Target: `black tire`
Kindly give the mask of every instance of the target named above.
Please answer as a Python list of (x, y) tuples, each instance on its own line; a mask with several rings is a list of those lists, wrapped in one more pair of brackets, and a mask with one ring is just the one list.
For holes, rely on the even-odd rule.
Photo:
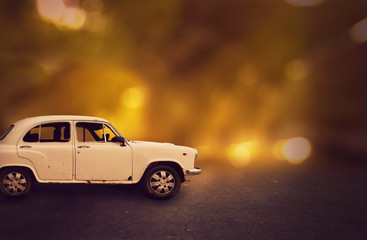
[(148, 197), (155, 199), (160, 199), (162, 200), (171, 198), (176, 195), (180, 188), (181, 184), (181, 179), (178, 173), (174, 168), (167, 166), (157, 166), (148, 170), (144, 176), (142, 180), (142, 190), (144, 194)]
[(20, 197), (25, 195), (31, 190), (32, 184), (32, 180), (31, 176), (27, 170), (20, 168), (9, 168), (2, 170), (0, 174), (0, 190), (3, 195), (10, 197)]

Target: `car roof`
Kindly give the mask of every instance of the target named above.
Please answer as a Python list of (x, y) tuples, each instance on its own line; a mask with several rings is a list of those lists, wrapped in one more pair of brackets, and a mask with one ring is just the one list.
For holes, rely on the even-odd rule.
[(102, 118), (89, 116), (71, 115), (48, 115), (44, 116), (39, 116), (26, 118), (18, 121), (13, 124), (16, 125), (26, 125), (31, 124), (44, 122), (49, 121), (99, 121), (108, 122), (108, 121)]
[(89, 116), (67, 115), (46, 115), (48, 116), (43, 116), (31, 117), (20, 120), (14, 123), (13, 122), (14, 127), (5, 139), (2, 140), (1, 143), (8, 144), (15, 144), (24, 133), (25, 131), (29, 130), (29, 128), (42, 123), (58, 121), (93, 121), (109, 123), (108, 121), (102, 118)]

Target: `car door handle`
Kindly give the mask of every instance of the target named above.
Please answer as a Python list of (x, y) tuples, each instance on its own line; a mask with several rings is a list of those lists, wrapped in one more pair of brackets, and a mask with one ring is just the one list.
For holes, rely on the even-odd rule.
[(90, 148), (90, 146), (86, 146), (85, 145), (81, 146), (76, 146), (79, 148)]
[(26, 145), (22, 146), (19, 147), (21, 148), (32, 148), (32, 146)]

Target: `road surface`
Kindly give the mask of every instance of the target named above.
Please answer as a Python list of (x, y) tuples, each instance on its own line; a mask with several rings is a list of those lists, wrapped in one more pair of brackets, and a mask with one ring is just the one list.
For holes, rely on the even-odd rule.
[(6, 240), (27, 239), (91, 239), (205, 239), (333, 239), (367, 239), (367, 170), (362, 168), (293, 166), (282, 164), (263, 167), (250, 166), (242, 169), (207, 162), (202, 167), (204, 173), (193, 178), (191, 182), (183, 184), (178, 195), (172, 199), (164, 201), (151, 200), (144, 197), (136, 187), (127, 187), (103, 185), (36, 184), (28, 196), (18, 199), (10, 199), (0, 196), (0, 239)]

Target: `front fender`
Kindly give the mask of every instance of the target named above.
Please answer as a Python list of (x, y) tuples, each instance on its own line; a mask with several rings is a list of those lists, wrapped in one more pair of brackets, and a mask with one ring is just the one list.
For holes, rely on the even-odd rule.
[(134, 161), (133, 164), (133, 172), (132, 181), (133, 183), (137, 183), (140, 181), (144, 174), (147, 169), (151, 166), (155, 164), (162, 165), (177, 164), (181, 169), (182, 174), (183, 172), (183, 167), (180, 162), (175, 159), (167, 159), (169, 158), (164, 159), (160, 158), (161, 159), (151, 159), (147, 161), (143, 162)]

